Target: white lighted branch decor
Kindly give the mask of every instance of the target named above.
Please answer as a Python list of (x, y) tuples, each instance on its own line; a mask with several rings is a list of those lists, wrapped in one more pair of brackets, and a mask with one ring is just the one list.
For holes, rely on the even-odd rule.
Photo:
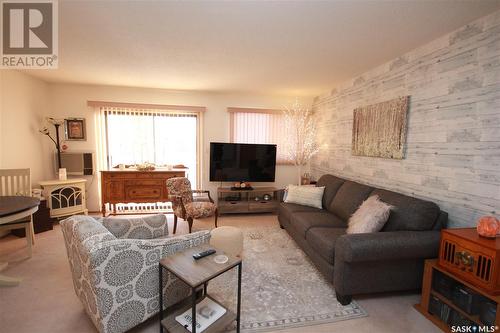
[(289, 134), (287, 142), (287, 150), (290, 160), (297, 166), (298, 178), (300, 185), (300, 178), (302, 173), (302, 169), (319, 150), (319, 148), (315, 141), (316, 131), (316, 126), (312, 111), (311, 110), (300, 105), (297, 99), (291, 106), (286, 108), (284, 112), (286, 133)]

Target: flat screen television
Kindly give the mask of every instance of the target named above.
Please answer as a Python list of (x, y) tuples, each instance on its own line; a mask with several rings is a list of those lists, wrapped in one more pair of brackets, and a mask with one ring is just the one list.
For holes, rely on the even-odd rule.
[(212, 142), (210, 145), (210, 181), (237, 181), (260, 182), (275, 182), (276, 156), (277, 145), (272, 144), (251, 144), (229, 143), (222, 143)]

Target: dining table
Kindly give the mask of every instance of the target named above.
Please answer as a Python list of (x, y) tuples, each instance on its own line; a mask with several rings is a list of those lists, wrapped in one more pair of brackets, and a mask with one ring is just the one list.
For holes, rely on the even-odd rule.
[[(13, 223), (17, 221), (30, 216), (37, 211), (40, 203), (39, 199), (35, 197), (23, 196), (0, 196), (0, 226)], [(0, 286), (14, 286), (20, 283), (21, 279), (7, 276), (0, 274)], [(8, 266), (8, 262), (0, 262), (0, 272)]]

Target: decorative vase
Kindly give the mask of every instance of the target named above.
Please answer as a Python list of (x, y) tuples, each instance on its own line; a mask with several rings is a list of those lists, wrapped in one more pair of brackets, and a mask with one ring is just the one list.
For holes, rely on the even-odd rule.
[(59, 179), (60, 180), (67, 180), (67, 172), (66, 168), (59, 168), (59, 173), (58, 171)]
[(500, 221), (496, 218), (493, 216), (483, 216), (478, 220), (477, 225), (477, 231), (479, 235), (484, 237), (491, 238), (495, 238), (500, 232)]

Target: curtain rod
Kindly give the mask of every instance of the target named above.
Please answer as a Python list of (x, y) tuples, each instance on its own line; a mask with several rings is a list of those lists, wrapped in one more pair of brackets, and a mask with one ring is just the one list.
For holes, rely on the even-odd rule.
[(121, 108), (144, 109), (150, 109), (171, 110), (201, 112), (206, 111), (206, 107), (200, 106), (173, 105), (150, 104), (136, 103), (111, 102), (103, 101), (91, 101), (87, 101), (87, 105), (91, 107), (108, 107)]

